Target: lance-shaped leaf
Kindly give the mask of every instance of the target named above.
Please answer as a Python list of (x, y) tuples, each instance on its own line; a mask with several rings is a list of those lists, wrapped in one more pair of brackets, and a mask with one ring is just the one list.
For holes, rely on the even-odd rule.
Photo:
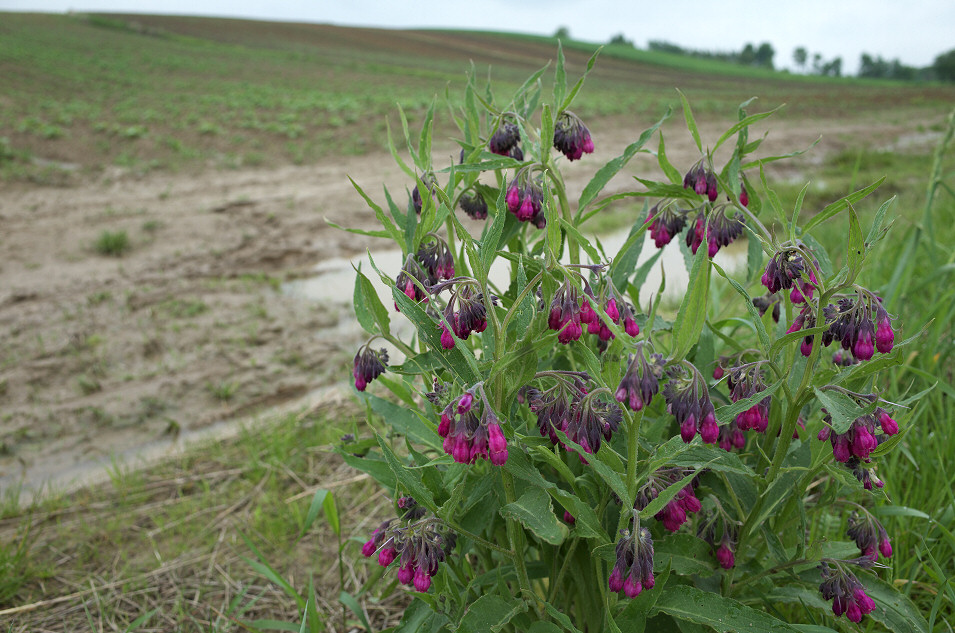
[(550, 497), (542, 488), (529, 488), (518, 500), (502, 507), (500, 511), (505, 518), (512, 518), (518, 520), (529, 530), (539, 538), (550, 544), (559, 545), (566, 537), (568, 532), (567, 527), (560, 522), (554, 514)]
[(698, 250), (694, 257), (686, 293), (680, 307), (673, 329), (674, 340), (671, 354), (672, 358), (683, 359), (692, 346), (697, 341), (702, 330), (706, 315), (710, 276), (710, 263), (705, 242)]

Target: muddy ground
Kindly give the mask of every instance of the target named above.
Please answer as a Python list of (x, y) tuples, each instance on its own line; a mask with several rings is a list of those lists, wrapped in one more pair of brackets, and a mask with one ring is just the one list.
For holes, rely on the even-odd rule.
[[(73, 186), (55, 188), (0, 182), (0, 484), (0, 488), (33, 487), (48, 479), (60, 485), (83, 465), (165, 437), (171, 440), (222, 421), (296, 401), (319, 387), (345, 381), (359, 332), (344, 337), (338, 321), (353, 318), (344, 307), (353, 289), (341, 287), (342, 302), (324, 305), (282, 292), (282, 282), (307, 275), (322, 260), (362, 253), (374, 241), (328, 227), (326, 219), (346, 226), (374, 228), (374, 216), (347, 181), (349, 175), (382, 202), (381, 183), (397, 194), (409, 184), (386, 153), (357, 157), (330, 156), (327, 162), (312, 166), (140, 176), (112, 168), (92, 178), (71, 178)], [(821, 134), (822, 142), (808, 155), (786, 165), (775, 163), (776, 176), (791, 178), (810, 173), (826, 154), (850, 147), (886, 148), (915, 141), (930, 147), (933, 140), (918, 131), (935, 122), (916, 116), (889, 127), (874, 121), (786, 121), (773, 127), (760, 156), (805, 148)], [(650, 121), (592, 123), (597, 152), (569, 168), (569, 188), (578, 193), (600, 164), (618, 154)], [(669, 160), (683, 170), (698, 159), (697, 152), (676, 116), (666, 125)], [(639, 155), (609, 187), (618, 192), (631, 187), (631, 174), (659, 176), (653, 157)], [(96, 244), (105, 232), (126, 232), (129, 247), (120, 255), (103, 254)], [(455, 150), (447, 144), (434, 153), (448, 161)], [(704, 138), (716, 139), (720, 130), (703, 125)]]

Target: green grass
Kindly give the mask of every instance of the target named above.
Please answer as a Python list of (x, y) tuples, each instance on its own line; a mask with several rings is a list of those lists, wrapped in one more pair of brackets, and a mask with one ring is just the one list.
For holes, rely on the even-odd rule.
[(130, 249), (130, 244), (127, 232), (125, 230), (113, 231), (104, 230), (99, 235), (94, 243), (93, 248), (96, 253), (106, 256), (119, 257), (126, 253)]
[[(256, 561), (256, 549), (280, 577), (303, 593), (310, 576), (315, 581), (319, 615), (341, 627), (342, 613), (336, 599), (342, 589), (336, 562), (339, 543), (331, 526), (320, 517), (309, 523), (309, 511), (316, 489), (329, 489), (340, 500), (338, 514), (345, 546), (345, 590), (358, 594), (362, 587), (351, 566), (361, 546), (348, 539), (369, 533), (378, 519), (376, 506), (362, 502), (379, 494), (369, 479), (357, 477), (325, 448), (347, 432), (359, 432), (352, 409), (324, 409), (284, 416), (261, 428), (243, 430), (236, 439), (200, 445), (183, 456), (143, 471), (114, 464), (109, 483), (66, 495), (49, 494), (41, 503), (20, 508), (24, 495), (8, 497), (0, 513), (0, 613), (4, 631), (61, 630), (126, 630), (134, 621), (157, 609), (149, 622), (156, 630), (189, 632), (246, 631), (252, 621), (263, 618), (299, 622), (299, 606), (275, 584), (267, 582), (247, 560)], [(379, 624), (400, 605), (369, 609)], [(349, 615), (349, 626), (358, 623)]]

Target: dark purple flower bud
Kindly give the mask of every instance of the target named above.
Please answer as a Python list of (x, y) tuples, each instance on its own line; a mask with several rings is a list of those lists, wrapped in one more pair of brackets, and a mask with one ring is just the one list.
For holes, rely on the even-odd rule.
[(571, 161), (581, 158), (584, 153), (593, 153), (594, 145), (589, 130), (577, 116), (568, 110), (559, 114), (555, 123), (553, 144), (555, 148), (562, 153)]
[(717, 560), (723, 569), (729, 569), (735, 567), (735, 558), (733, 550), (730, 548), (728, 543), (721, 544), (716, 553)]
[(508, 156), (511, 151), (520, 142), (520, 135), (518, 126), (514, 123), (510, 121), (503, 121), (501, 125), (490, 138), (488, 144), (488, 149), (493, 153), (504, 156)]
[(551, 304), (548, 321), (548, 328), (559, 332), (558, 341), (562, 344), (566, 344), (573, 340), (579, 339), (583, 331), (581, 325), (581, 307), (578, 292), (569, 282), (565, 282), (557, 290)]
[(388, 352), (383, 348), (376, 351), (366, 345), (359, 350), (354, 359), (353, 374), (356, 389), (363, 392), (369, 383), (385, 372), (388, 362)]
[(501, 466), (506, 463), (508, 456), (507, 443), (499, 424), (493, 422), (488, 425), (489, 441), (489, 454), (491, 463), (495, 465)]
[(609, 589), (614, 592), (624, 591), (627, 597), (634, 598), (644, 590), (651, 589), (654, 585), (654, 579), (652, 570), (654, 553), (651, 535), (648, 529), (640, 527), (635, 535), (631, 535), (629, 530), (623, 532), (623, 536), (616, 545), (616, 561), (609, 577), (608, 584)]
[(466, 392), (458, 401), (457, 412), (460, 414), (466, 413), (471, 410), (474, 398), (472, 392)]
[(650, 404), (654, 394), (658, 393), (660, 380), (662, 376), (665, 362), (661, 354), (651, 354), (648, 360), (644, 353), (644, 344), (642, 343), (637, 346), (636, 354), (630, 355), (627, 369), (615, 393), (616, 400), (628, 406), (631, 410), (638, 411)]
[(575, 518), (570, 512), (565, 510), (564, 512), (563, 519), (566, 523), (573, 525), (577, 522)]
[(888, 313), (882, 307), (880, 303), (876, 310), (876, 347), (880, 353), (886, 354), (892, 351), (894, 340), (894, 333)]
[(418, 568), (414, 573), (413, 583), (416, 591), (424, 593), (427, 592), (431, 584), (431, 577), (425, 570)]
[(649, 212), (647, 220), (649, 232), (657, 248), (661, 248), (670, 242), (675, 236), (681, 232), (686, 225), (686, 213), (673, 209), (673, 205), (668, 204), (661, 210), (659, 210), (659, 205), (654, 206)]
[(877, 557), (877, 549), (886, 559), (892, 556), (892, 550), (888, 535), (881, 523), (866, 511), (860, 516), (858, 512), (853, 511), (848, 520), (847, 536), (852, 539), (860, 550), (862, 556), (875, 561)]
[(820, 585), (820, 591), (824, 599), (833, 601), (832, 611), (837, 617), (845, 614), (849, 620), (857, 623), (861, 621), (862, 616), (875, 610), (875, 603), (865, 592), (863, 587), (854, 574), (847, 569), (847, 561), (842, 561), (833, 567), (825, 561), (820, 565), (823, 581)]
[(413, 582), (414, 574), (414, 569), (411, 564), (400, 566), (397, 574), (397, 578), (400, 583), (405, 585), (409, 585)]
[(682, 439), (688, 444), (700, 429), (700, 425), (709, 415), (714, 413), (714, 408), (710, 400), (707, 386), (704, 379), (694, 367), (689, 370), (682, 365), (673, 371), (678, 375), (672, 375), (663, 392), (667, 403), (667, 411), (674, 415), (679, 426)]
[(876, 409), (875, 414), (879, 421), (882, 430), (886, 435), (891, 436), (898, 433), (898, 423), (890, 416), (888, 412), (880, 407)]
[[(412, 201), (416, 213), (420, 214), (422, 209), (423, 203), (422, 197), (417, 184), (416, 184), (411, 193)], [(421, 176), (421, 181), (426, 187), (428, 189), (432, 199), (434, 198), (434, 189), (437, 184), (435, 177), (431, 173), (427, 173)]]
[(464, 194), (459, 199), (459, 206), (470, 218), (477, 220), (482, 220), (488, 218), (488, 209), (487, 202), (481, 194), (476, 192), (470, 195)]
[(739, 200), (740, 204), (744, 207), (748, 207), (749, 199), (749, 195), (747, 190), (745, 184), (741, 182), (740, 187), (740, 191)]
[(393, 547), (389, 546), (384, 548), (379, 552), (378, 561), (379, 565), (383, 567), (389, 566), (396, 556), (398, 551)]

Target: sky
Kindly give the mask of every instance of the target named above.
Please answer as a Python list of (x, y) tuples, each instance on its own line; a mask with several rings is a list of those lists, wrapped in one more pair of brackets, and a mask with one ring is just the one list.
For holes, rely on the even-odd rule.
[(807, 0), (776, 2), (772, 0), (629, 0), (419, 0), (412, 2), (377, 0), (232, 0), (225, 2), (218, 0), (0, 0), (0, 11), (100, 11), (203, 15), (393, 28), (437, 27), (511, 31), (550, 35), (563, 25), (573, 38), (602, 43), (621, 33), (641, 48), (651, 40), (664, 40), (693, 50), (738, 51), (747, 43), (770, 42), (776, 51), (776, 68), (794, 68), (792, 50), (800, 46), (829, 60), (841, 56), (844, 75), (856, 73), (862, 52), (918, 67), (931, 65), (936, 55), (955, 48), (955, 0)]

